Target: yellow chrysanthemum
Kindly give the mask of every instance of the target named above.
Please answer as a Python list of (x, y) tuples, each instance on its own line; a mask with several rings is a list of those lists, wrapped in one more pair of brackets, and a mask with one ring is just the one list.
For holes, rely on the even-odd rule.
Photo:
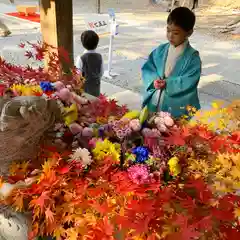
[(181, 167), (179, 163), (179, 159), (176, 157), (172, 157), (168, 162), (169, 167), (170, 171), (170, 173), (174, 176), (176, 176), (180, 174), (181, 172)]
[(108, 139), (103, 140), (105, 141), (101, 141), (97, 142), (95, 148), (93, 150), (93, 154), (95, 158), (95, 159), (100, 161), (104, 159), (105, 157), (110, 156), (114, 159), (114, 160), (119, 161), (120, 157), (120, 146), (119, 144), (115, 144), (111, 143)]
[(15, 84), (11, 87), (11, 91), (12, 90), (22, 96), (32, 96), (37, 94), (41, 95), (42, 93), (42, 91), (39, 85), (27, 85)]

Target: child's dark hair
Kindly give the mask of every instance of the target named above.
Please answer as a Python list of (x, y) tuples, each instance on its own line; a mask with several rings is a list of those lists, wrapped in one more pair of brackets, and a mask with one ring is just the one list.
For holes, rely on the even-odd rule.
[(189, 8), (183, 7), (177, 7), (179, 8), (175, 8), (169, 15), (167, 20), (167, 24), (173, 24), (180, 27), (187, 32), (193, 30), (196, 21), (196, 17), (195, 15)]
[(97, 47), (99, 42), (99, 38), (98, 34), (91, 30), (86, 30), (88, 31), (84, 31), (81, 36), (81, 41), (84, 48), (88, 50), (95, 50)]

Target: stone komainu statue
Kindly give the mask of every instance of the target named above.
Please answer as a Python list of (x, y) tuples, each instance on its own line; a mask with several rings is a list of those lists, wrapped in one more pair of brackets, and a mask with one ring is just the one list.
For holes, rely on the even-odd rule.
[[(36, 156), (39, 147), (39, 143), (45, 132), (52, 128), (55, 122), (59, 120), (60, 114), (60, 110), (56, 100), (47, 100), (41, 97), (30, 96), (28, 97), (17, 97), (9, 99), (0, 98), (0, 175), (6, 177), (8, 174), (9, 165), (14, 161), (21, 160), (29, 160)], [(30, 223), (27, 216), (23, 214), (17, 213), (9, 207), (1, 205), (0, 208), (0, 240), (27, 240), (28, 228)]]

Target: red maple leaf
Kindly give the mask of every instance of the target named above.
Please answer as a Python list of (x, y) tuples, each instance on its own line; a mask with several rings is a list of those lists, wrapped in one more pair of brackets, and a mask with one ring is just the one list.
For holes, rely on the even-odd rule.
[(114, 233), (114, 228), (110, 221), (109, 221), (108, 217), (105, 216), (101, 221), (100, 219), (96, 225), (92, 227), (88, 233), (88, 239), (105, 240), (111, 240), (115, 239), (113, 235)]
[(228, 138), (230, 141), (231, 142), (235, 144), (240, 144), (240, 131), (236, 131), (232, 133), (231, 134)]
[(212, 193), (208, 188), (207, 184), (205, 183), (203, 179), (194, 179), (194, 178), (185, 184), (185, 187), (186, 189), (189, 188), (194, 190), (195, 188), (195, 197), (197, 197), (201, 202), (205, 204), (209, 202), (209, 201), (212, 197)]
[(198, 231), (194, 228), (196, 227), (189, 226), (185, 226), (181, 231), (181, 239), (184, 240), (191, 240), (198, 239), (202, 234)]
[(184, 194), (184, 195), (180, 197), (181, 196), (176, 196), (176, 197), (179, 201), (181, 206), (185, 209), (187, 209), (190, 213), (194, 213), (193, 212), (196, 207), (196, 203), (194, 199), (186, 194)]
[(155, 201), (151, 199), (152, 200), (143, 199), (141, 200), (132, 200), (128, 202), (127, 207), (127, 208), (139, 213), (151, 212), (154, 208), (153, 206)]
[(24, 43), (20, 43), (18, 46), (21, 48), (25, 48), (25, 44)]
[(108, 204), (107, 202), (104, 202), (101, 204), (96, 201), (92, 201), (94, 202), (90, 204), (93, 208), (101, 214), (104, 215), (110, 213), (112, 209)]
[(229, 211), (215, 208), (213, 210), (212, 208), (211, 214), (217, 219), (221, 221), (227, 221), (229, 222), (234, 220), (235, 218), (234, 213), (233, 211)]
[(225, 235), (225, 239), (230, 240), (239, 240), (240, 238), (240, 233), (239, 229), (236, 229), (231, 226), (225, 226), (220, 228), (221, 233)]
[(168, 136), (163, 138), (166, 144), (170, 145), (181, 146), (185, 145), (186, 141), (185, 143), (185, 136), (183, 136), (181, 131), (179, 130), (175, 130), (173, 131), (174, 130), (170, 131)]
[(195, 224), (199, 229), (204, 230), (211, 231), (213, 226), (212, 223), (212, 216), (208, 216), (204, 217), (199, 221)]
[(219, 137), (215, 137), (212, 141), (209, 142), (211, 147), (211, 150), (215, 152), (218, 152), (222, 147), (226, 145), (226, 138), (221, 136), (217, 136)]
[(202, 138), (206, 140), (209, 140), (211, 139), (216, 135), (211, 131), (205, 126), (198, 126), (197, 125), (195, 134)]
[(194, 227), (190, 226), (184, 226), (186, 227), (182, 228), (180, 232), (178, 232), (171, 234), (168, 236), (167, 236), (166, 240), (192, 240), (199, 239), (199, 238), (201, 235), (201, 233), (197, 231)]
[(34, 207), (36, 206), (40, 207), (41, 211), (43, 212), (44, 207), (45, 203), (46, 200), (50, 200), (50, 199), (49, 195), (50, 191), (46, 191), (44, 192), (38, 197), (34, 199), (30, 202), (30, 205)]
[(61, 167), (56, 170), (57, 172), (61, 174), (65, 174), (69, 173), (69, 172), (71, 169), (72, 168), (68, 165)]
[(28, 59), (33, 58), (33, 53), (30, 51), (26, 51), (25, 55)]
[(47, 222), (54, 222), (54, 214), (51, 210), (50, 208), (47, 208), (45, 212), (45, 214)]

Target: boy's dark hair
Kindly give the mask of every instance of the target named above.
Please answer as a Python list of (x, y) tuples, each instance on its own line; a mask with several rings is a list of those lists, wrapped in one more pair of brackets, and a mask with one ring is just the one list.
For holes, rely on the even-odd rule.
[(97, 47), (99, 42), (99, 38), (98, 34), (91, 30), (86, 30), (88, 31), (84, 31), (81, 36), (81, 41), (84, 48), (88, 50), (95, 50)]
[(177, 7), (179, 8), (175, 8), (169, 15), (167, 20), (167, 24), (172, 24), (176, 25), (180, 27), (187, 32), (193, 30), (196, 21), (196, 17), (195, 15), (189, 8), (183, 7)]

